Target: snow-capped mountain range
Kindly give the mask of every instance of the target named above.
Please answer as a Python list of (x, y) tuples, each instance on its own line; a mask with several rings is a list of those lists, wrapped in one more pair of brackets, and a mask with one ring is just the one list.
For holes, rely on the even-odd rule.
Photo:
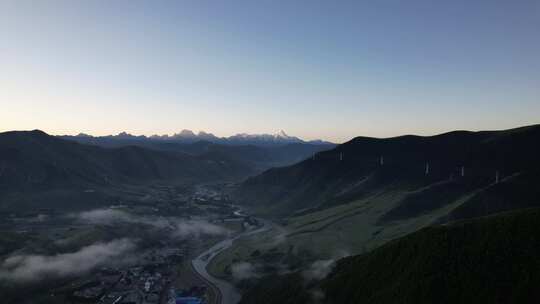
[(242, 133), (226, 137), (218, 137), (213, 134), (202, 131), (195, 133), (190, 130), (185, 129), (172, 135), (154, 135), (150, 136), (140, 135), (134, 135), (124, 132), (115, 135), (111, 135), (95, 137), (87, 134), (81, 133), (75, 136), (61, 136), (64, 138), (78, 139), (87, 141), (98, 140), (111, 140), (134, 141), (142, 141), (146, 140), (153, 141), (172, 142), (191, 143), (201, 141), (223, 144), (236, 145), (258, 145), (262, 146), (290, 144), (295, 143), (320, 144), (330, 144), (332, 143), (320, 140), (305, 141), (297, 137), (288, 135), (282, 130), (275, 134), (252, 134)]

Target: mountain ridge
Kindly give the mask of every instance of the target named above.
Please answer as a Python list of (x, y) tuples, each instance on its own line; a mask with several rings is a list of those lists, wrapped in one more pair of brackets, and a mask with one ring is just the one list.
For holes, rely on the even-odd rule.
[(232, 145), (245, 145), (247, 144), (260, 146), (281, 145), (295, 143), (317, 144), (328, 145), (333, 143), (319, 139), (306, 141), (294, 136), (290, 136), (282, 130), (274, 134), (256, 134), (240, 133), (226, 137), (218, 137), (211, 133), (200, 131), (196, 133), (188, 129), (184, 129), (179, 132), (172, 135), (159, 135), (155, 134), (150, 136), (140, 135), (133, 135), (124, 131), (116, 135), (94, 136), (84, 133), (80, 133), (77, 135), (60, 135), (58, 136), (65, 139), (80, 140), (93, 140), (97, 142), (101, 140), (111, 140), (115, 139), (139, 141), (149, 140), (154, 141), (191, 143), (199, 141), (208, 141), (214, 143)]
[[(241, 139), (235, 138), (227, 141), (217, 140), (201, 139), (201, 136), (195, 137), (191, 137), (192, 132), (184, 130), (183, 137), (179, 135), (182, 138), (171, 137), (156, 139), (143, 136), (135, 136), (125, 133), (113, 136), (95, 137), (85, 134), (81, 134), (77, 136), (58, 136), (58, 138), (80, 143), (109, 148), (115, 148), (129, 146), (137, 146), (162, 151), (186, 153), (195, 156), (200, 156), (208, 154), (212, 154), (216, 157), (220, 156), (230, 159), (234, 159), (239, 162), (243, 162), (255, 168), (258, 173), (272, 167), (280, 167), (293, 164), (311, 156), (315, 153), (332, 148), (336, 145), (325, 143), (312, 143), (295, 140), (289, 141), (275, 142), (273, 138), (269, 138), (263, 143), (261, 138), (257, 137), (254, 139), (250, 136)], [(208, 137), (204, 133), (202, 137)]]
[(494, 182), (497, 175), (501, 179), (517, 173), (527, 173), (516, 177), (522, 180), (526, 178), (535, 179), (540, 163), (536, 156), (540, 151), (540, 124), (500, 131), (454, 131), (432, 136), (420, 136), (408, 135), (386, 138), (357, 137), (330, 150), (317, 153), (310, 158), (288, 167), (271, 169), (257, 176), (252, 177), (245, 181), (236, 192), (236, 198), (248, 206), (261, 207), (271, 213), (269, 209), (282, 210), (285, 214), (308, 208), (316, 208), (349, 202), (380, 191), (385, 187), (399, 187), (412, 190), (450, 180), (457, 185), (462, 184), (463, 189), (457, 190), (461, 195), (475, 188)]
[[(10, 207), (16, 208), (22, 203), (32, 205), (36, 201), (44, 200), (52, 206), (58, 198), (57, 194), (61, 192), (65, 200), (76, 200), (85, 189), (104, 189), (104, 192), (123, 187), (158, 182), (170, 184), (217, 181), (237, 181), (256, 171), (244, 162), (229, 158), (225, 155), (194, 155), (177, 151), (161, 151), (138, 146), (126, 146), (111, 148), (83, 144), (55, 137), (38, 130), (32, 131), (13, 131), (0, 133), (0, 203), (0, 209)], [(55, 199), (46, 199), (48, 193), (54, 193)]]

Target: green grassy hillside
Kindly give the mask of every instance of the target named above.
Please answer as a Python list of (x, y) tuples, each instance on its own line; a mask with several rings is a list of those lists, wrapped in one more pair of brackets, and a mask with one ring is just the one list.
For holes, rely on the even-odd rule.
[(271, 281), (263, 280), (246, 294), (241, 303), (245, 304), (256, 303), (314, 303), (313, 291), (323, 295), (322, 303), (506, 303), (536, 303), (540, 293), (540, 261), (537, 257), (540, 253), (540, 209), (529, 209), (520, 211), (455, 223), (450, 225), (428, 227), (409, 235), (391, 242), (366, 254), (345, 258), (339, 261), (333, 272), (324, 280), (314, 283), (305, 282), (300, 289), (299, 285), (300, 277), (291, 275), (275, 278)]
[(531, 193), (522, 191), (524, 187), (518, 185), (530, 185), (539, 181), (540, 163), (540, 125), (526, 127), (502, 131), (489, 131), (477, 132), (457, 131), (429, 137), (405, 136), (384, 139), (359, 137), (328, 151), (318, 153), (315, 157), (289, 167), (272, 169), (243, 183), (235, 193), (235, 197), (248, 208), (262, 215), (283, 217), (294, 214), (310, 212), (366, 198), (384, 192), (389, 188), (410, 194), (383, 219), (390, 220), (412, 217), (454, 202), (462, 196), (475, 193), (495, 182), (498, 173), (500, 183), (515, 178), (524, 179), (514, 187), (506, 187), (505, 193), (512, 201), (492, 207), (489, 211), (496, 212), (512, 209), (511, 203), (517, 206), (529, 206)]
[[(290, 268), (298, 266), (297, 258), (307, 263), (316, 259), (328, 259), (345, 252), (352, 254), (361, 254), (401, 237), (428, 226), (540, 205), (540, 161), (536, 158), (540, 153), (540, 125), (503, 131), (477, 132), (458, 131), (430, 137), (406, 136), (387, 139), (357, 138), (330, 151), (320, 153), (314, 158), (290, 167), (274, 169), (248, 180), (240, 186), (236, 195), (249, 211), (279, 219), (273, 230), (236, 241), (236, 245), (217, 256), (210, 265), (210, 271), (219, 276), (228, 277), (230, 264), (237, 262), (247, 262), (278, 267), (285, 265)], [(428, 158), (430, 165), (428, 175), (425, 169)], [(380, 155), (384, 155), (384, 163), (380, 165)], [(499, 171), (499, 181), (495, 179), (495, 171)], [(338, 159), (343, 152), (343, 161)], [(465, 168), (461, 177), (461, 166)]]

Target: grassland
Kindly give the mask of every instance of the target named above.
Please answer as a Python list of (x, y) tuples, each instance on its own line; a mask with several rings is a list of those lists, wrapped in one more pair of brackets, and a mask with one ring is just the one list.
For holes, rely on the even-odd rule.
[(317, 303), (459, 303), (537, 303), (540, 291), (537, 287), (540, 281), (540, 264), (537, 257), (540, 252), (539, 209), (528, 209), (449, 224), (427, 227), (409, 235), (392, 241), (370, 252), (340, 260), (332, 273), (320, 282), (306, 282), (299, 273), (265, 278), (245, 295), (241, 303), (246, 304), (254, 303), (261, 304), (288, 303), (303, 304), (315, 302), (313, 295), (319, 295)]
[(208, 266), (209, 272), (216, 276), (224, 278), (231, 278), (230, 265), (239, 262), (249, 262), (256, 265), (264, 265), (266, 270), (272, 272), (300, 268), (316, 260), (323, 259), (331, 259), (344, 256), (365, 253), (390, 241), (436, 223), (441, 219), (466, 202), (489, 187), (479, 189), (469, 192), (465, 192), (445, 204), (437, 205), (414, 217), (391, 220), (380, 220), (389, 212), (399, 206), (410, 196), (425, 193), (430, 193), (430, 186), (419, 189), (397, 188), (359, 200), (314, 212), (288, 218), (279, 225), (275, 225), (272, 230), (249, 237), (237, 240), (233, 246), (216, 257)]

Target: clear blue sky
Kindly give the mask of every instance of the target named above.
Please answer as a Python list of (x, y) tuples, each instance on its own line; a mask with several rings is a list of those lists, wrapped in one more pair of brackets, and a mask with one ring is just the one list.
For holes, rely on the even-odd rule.
[(0, 131), (38, 128), (54, 134), (71, 134), (81, 132), (100, 135), (127, 131), (136, 134), (173, 133), (183, 129), (204, 130), (223, 136), (241, 132), (268, 133), (282, 129), (293, 135), (309, 139), (320, 138), (341, 142), (358, 135), (385, 137), (407, 133), (430, 134), (456, 129), (501, 129), (540, 122), (540, 0), (476, 0), (436, 1), (432, 0), (328, 1), (179, 1), (48, 1), (0, 0)]

